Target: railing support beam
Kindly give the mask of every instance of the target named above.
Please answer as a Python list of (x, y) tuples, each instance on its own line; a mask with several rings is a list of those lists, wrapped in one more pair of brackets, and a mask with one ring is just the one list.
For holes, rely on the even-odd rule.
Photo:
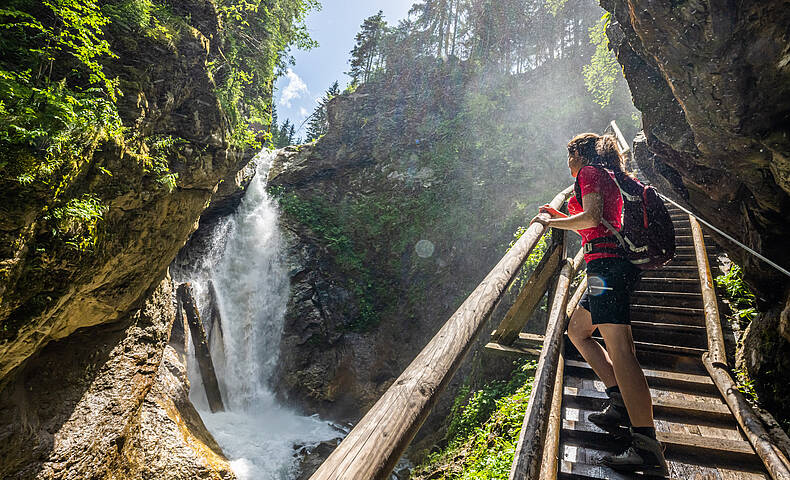
[(580, 250), (572, 261), (567, 261), (561, 271), (550, 312), (544, 344), (538, 364), (533, 384), (510, 475), (510, 480), (530, 480), (536, 478), (539, 473), (542, 456), (539, 452), (548, 420), (554, 383), (558, 367), (560, 348), (568, 321), (566, 311), (569, 295), (569, 288), (575, 274), (579, 269), (583, 261), (583, 250)]

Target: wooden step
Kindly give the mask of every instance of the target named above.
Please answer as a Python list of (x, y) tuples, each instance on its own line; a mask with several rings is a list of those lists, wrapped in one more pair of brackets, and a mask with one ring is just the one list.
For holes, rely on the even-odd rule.
[[(658, 322), (645, 322), (637, 321), (631, 323), (634, 340), (638, 341), (649, 342), (653, 341), (666, 344), (703, 349), (707, 348), (707, 336), (705, 327), (657, 323)], [(696, 331), (689, 329), (698, 329)]]
[[(662, 340), (657, 338), (655, 342), (639, 341), (635, 340), (634, 343), (637, 350), (637, 357), (640, 353), (653, 352), (660, 352), (675, 355), (688, 356), (697, 358), (701, 358), (702, 354), (706, 352), (707, 348), (700, 348), (669, 344), (655, 343)], [(600, 341), (604, 341), (601, 337), (595, 334), (593, 338)]]
[(699, 275), (697, 270), (695, 269), (688, 268), (688, 265), (678, 266), (675, 265), (671, 266), (665, 266), (659, 269), (649, 271), (645, 271), (642, 275), (651, 278), (657, 278), (666, 279), (675, 278), (692, 279), (699, 282)]
[(660, 477), (638, 473), (620, 473), (597, 463), (602, 456), (610, 452), (597, 449), (591, 446), (581, 446), (567, 445), (560, 453), (560, 459), (557, 478), (568, 480), (582, 480), (595, 479), (618, 480), (666, 478), (673, 480), (705, 479), (738, 480), (769, 480), (771, 477), (761, 472), (750, 471), (749, 468), (758, 471), (759, 467), (750, 462), (746, 470), (735, 465), (730, 466), (698, 465), (699, 459), (694, 463), (686, 463), (676, 460), (668, 460), (670, 472), (669, 477)]
[(703, 306), (701, 293), (680, 291), (666, 291), (650, 290), (642, 288), (631, 293), (631, 299), (632, 303), (637, 304), (659, 306), (683, 307), (698, 308)]
[[(654, 388), (651, 392), (655, 418), (665, 420), (688, 419), (693, 419), (694, 424), (712, 424), (718, 426), (725, 426), (735, 430), (737, 424), (728, 407), (717, 397), (701, 397), (693, 395), (665, 392)], [(606, 393), (598, 390), (582, 389), (566, 386), (564, 390), (564, 396), (563, 405), (586, 410), (595, 411), (599, 410), (607, 399)]]
[[(761, 471), (762, 463), (747, 441), (671, 432), (657, 431), (657, 438), (666, 448), (665, 455), (668, 461), (689, 463), (704, 464), (710, 462), (714, 468), (720, 466), (736, 466), (747, 471)], [(600, 430), (589, 422), (568, 422), (563, 418), (563, 427), (561, 431), (561, 441), (566, 445), (576, 445), (583, 446), (594, 445), (603, 452), (612, 453), (619, 451), (624, 447), (623, 442), (615, 439), (609, 434)]]
[(650, 310), (649, 306), (641, 306), (637, 309), (631, 308), (630, 315), (631, 322), (638, 321), (681, 325), (700, 326), (705, 325), (705, 319), (703, 314), (693, 315)]
[[(637, 350), (636, 354), (639, 362), (643, 369), (660, 370), (670, 370), (678, 373), (701, 374), (706, 374), (706, 370), (701, 360), (698, 356), (692, 356), (664, 350), (651, 350), (642, 348)], [(567, 359), (582, 361), (584, 360), (569, 340), (565, 344)]]
[[(709, 376), (689, 373), (682, 373), (671, 370), (665, 370), (642, 368), (650, 387), (667, 389), (680, 392), (711, 396), (718, 396), (719, 392)], [(571, 375), (582, 378), (591, 379), (597, 379), (597, 377), (592, 369), (586, 362), (572, 359), (566, 359), (565, 363), (566, 375)]]
[(631, 306), (631, 312), (644, 311), (657, 314), (662, 313), (669, 313), (679, 315), (697, 316), (704, 315), (704, 308), (686, 307), (656, 306), (647, 304), (632, 303)]
[(700, 292), (700, 283), (698, 278), (686, 278), (666, 276), (661, 276), (653, 272), (644, 272), (637, 286), (637, 290), (653, 290), (689, 292)]

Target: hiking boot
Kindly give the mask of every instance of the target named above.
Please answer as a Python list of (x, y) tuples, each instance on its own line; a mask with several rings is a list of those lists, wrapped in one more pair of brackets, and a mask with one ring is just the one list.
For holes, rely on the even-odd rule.
[(601, 459), (601, 464), (605, 465), (617, 471), (636, 472), (641, 472), (646, 474), (657, 475), (666, 477), (669, 473), (667, 464), (663, 453), (664, 448), (657, 440), (645, 435), (632, 432), (632, 443), (626, 450), (620, 453), (612, 455), (604, 455)]
[(619, 438), (630, 438), (630, 430), (631, 422), (621, 395), (619, 392), (612, 392), (602, 411), (592, 413), (588, 415), (588, 420), (600, 428), (614, 435)]

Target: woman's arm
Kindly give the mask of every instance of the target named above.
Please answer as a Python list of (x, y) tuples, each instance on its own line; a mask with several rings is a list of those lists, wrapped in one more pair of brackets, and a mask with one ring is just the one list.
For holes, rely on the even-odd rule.
[(596, 192), (591, 192), (582, 198), (583, 207), (584, 211), (578, 214), (561, 218), (552, 218), (547, 221), (537, 216), (531, 222), (539, 222), (545, 225), (565, 230), (578, 230), (595, 227), (600, 224), (602, 215), (603, 203), (600, 193)]

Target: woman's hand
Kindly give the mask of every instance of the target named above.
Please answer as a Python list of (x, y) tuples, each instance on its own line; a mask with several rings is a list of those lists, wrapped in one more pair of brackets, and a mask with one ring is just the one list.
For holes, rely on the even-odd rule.
[(530, 226), (534, 223), (539, 223), (544, 226), (549, 226), (550, 219), (547, 219), (543, 211), (542, 213), (538, 215), (533, 218), (530, 222)]
[(549, 214), (552, 218), (564, 218), (568, 216), (558, 211), (550, 205), (546, 204), (542, 206), (539, 208), (540, 213), (545, 213)]

